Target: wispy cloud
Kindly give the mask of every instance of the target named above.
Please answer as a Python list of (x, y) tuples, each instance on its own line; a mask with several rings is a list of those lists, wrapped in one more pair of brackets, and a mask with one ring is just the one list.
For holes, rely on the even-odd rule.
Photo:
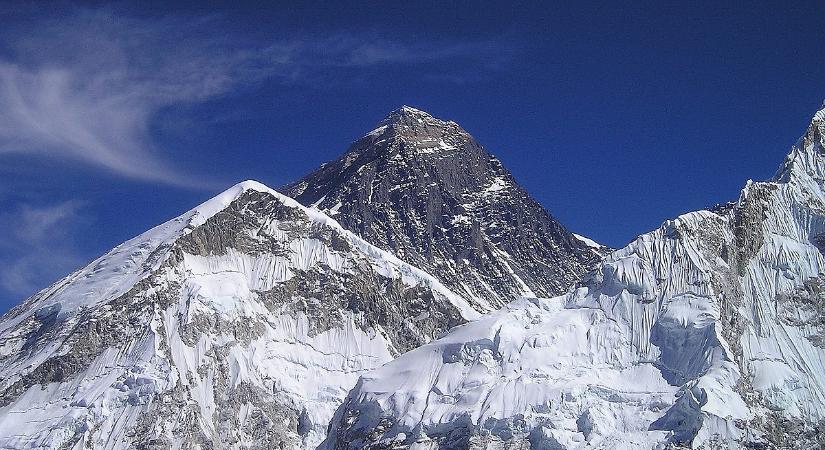
[(387, 64), (416, 65), (448, 60), (462, 60), (462, 62), (475, 62), (489, 69), (496, 68), (507, 59), (503, 41), (493, 40), (488, 41), (452, 42), (443, 42), (416, 36), (411, 39), (402, 41), (389, 38), (375, 32), (361, 34), (341, 33), (319, 38), (291, 39), (277, 42), (267, 48), (266, 53), (274, 60), (286, 66), (297, 68), (297, 73), (302, 74), (314, 68), (335, 67), (367, 67)]
[(54, 279), (76, 268), (82, 263), (83, 259), (69, 238), (72, 228), (83, 220), (79, 213), (83, 203), (75, 201), (66, 201), (61, 203), (42, 206), (22, 205), (14, 210), (0, 214), (0, 229), (4, 230), (5, 237), (0, 244), (0, 289), (9, 295), (18, 298), (29, 294), (42, 287), (44, 283)]
[(9, 26), (0, 36), (10, 43), (9, 53), (0, 58), (0, 153), (21, 153), (40, 157), (70, 159), (130, 178), (186, 186), (196, 186), (201, 183), (182, 173), (171, 158), (154, 144), (151, 133), (151, 120), (164, 108), (181, 104), (200, 102), (272, 79), (288, 84), (314, 79), (341, 67), (367, 67), (385, 64), (417, 65), (458, 58), (473, 59), (485, 66), (494, 67), (503, 55), (489, 43), (446, 43), (420, 39), (404, 41), (383, 38), (376, 34), (338, 34), (329, 36), (276, 38), (266, 43), (251, 45), (221, 27), (215, 18), (192, 18), (174, 17), (143, 19), (118, 15), (110, 10), (83, 9), (66, 16), (25, 24), (25, 30)]
[[(479, 72), (500, 70), (508, 53), (497, 40), (477, 42), (439, 41), (427, 36), (382, 35), (380, 31), (279, 36), (275, 31), (271, 38), (251, 40), (242, 30), (229, 26), (219, 17), (140, 17), (125, 15), (112, 8), (96, 9), (63, 7), (52, 17), (35, 7), (18, 14), (10, 9), (0, 11), (0, 149), (0, 174), (15, 173), (16, 184), (0, 183), (0, 200), (4, 200), (0, 221), (0, 294), (26, 296), (83, 263), (91, 255), (73, 238), (91, 206), (74, 202), (44, 201), (43, 191), (55, 192), (49, 181), (33, 181), (67, 161), (108, 174), (149, 182), (193, 188), (216, 188), (223, 183), (186, 172), (184, 162), (157, 143), (158, 129), (185, 133), (181, 126), (204, 126), (202, 122), (186, 120), (160, 126), (157, 122), (167, 108), (185, 112), (188, 106), (255, 89), (265, 81), (291, 89), (351, 82), (357, 85), (369, 70), (381, 71), (386, 66), (415, 68), (424, 74), (439, 74), (452, 67), (445, 79), (459, 83), (467, 77), (477, 77)], [(233, 111), (220, 111), (220, 115), (231, 115)], [(227, 159), (238, 153), (227, 151)]]

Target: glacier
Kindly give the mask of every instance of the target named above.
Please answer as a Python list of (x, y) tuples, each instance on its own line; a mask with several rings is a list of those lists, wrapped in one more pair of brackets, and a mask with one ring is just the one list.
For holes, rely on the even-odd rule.
[(254, 181), (242, 182), (197, 207), (126, 242), (22, 303), (0, 318), (0, 449), (238, 448), (332, 449), (534, 449), (817, 448), (825, 445), (825, 107), (819, 110), (772, 180), (747, 183), (736, 201), (681, 215), (615, 251), (567, 230), (528, 196), (501, 164), (457, 124), (402, 106), (357, 142), (343, 156), (288, 188), (297, 201)]
[(823, 106), (772, 180), (747, 183), (736, 202), (679, 216), (609, 255), (569, 293), (549, 299), (522, 298), (364, 375), (336, 413), (322, 449), (446, 449), (705, 448), (818, 448), (825, 445), (825, 152), (825, 110)]
[(121, 245), (10, 311), (0, 321), (0, 448), (103, 448), (315, 448), (324, 436), (330, 417), (362, 371), (377, 367), (401, 353), (433, 339), (452, 326), (480, 316), (469, 304), (424, 272), (363, 241), (323, 213), (305, 207), (259, 183), (250, 181), (237, 185), (192, 210)]

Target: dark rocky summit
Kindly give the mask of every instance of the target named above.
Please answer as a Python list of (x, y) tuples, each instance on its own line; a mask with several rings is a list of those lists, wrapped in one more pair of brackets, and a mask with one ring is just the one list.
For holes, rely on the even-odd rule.
[(823, 292), (825, 217), (825, 105), (817, 113), (772, 180), (746, 183), (734, 203), (680, 215), (610, 254), (571, 291), (554, 299), (519, 299), (363, 375), (333, 419), (323, 450), (436, 449), (575, 449), (579, 448), (668, 449), (825, 449), (825, 296)]
[(405, 106), (392, 112), (373, 130), (355, 142), (339, 159), (325, 164), (304, 178), (283, 188), (283, 192), (307, 206), (315, 206), (332, 216), (344, 226), (370, 242), (437, 277), (453, 291), (466, 297), (480, 309), (499, 306), (521, 295), (552, 296), (563, 292), (598, 262), (606, 249), (590, 246), (575, 236), (555, 219), (515, 181), (511, 173), (456, 122), (440, 120), (423, 111)]

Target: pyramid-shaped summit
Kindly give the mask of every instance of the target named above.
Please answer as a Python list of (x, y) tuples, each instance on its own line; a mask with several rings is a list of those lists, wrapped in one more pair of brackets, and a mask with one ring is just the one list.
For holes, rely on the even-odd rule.
[(432, 115), (425, 111), (407, 105), (403, 105), (389, 113), (379, 124), (380, 125), (400, 122), (406, 119), (436, 120)]
[(563, 292), (600, 259), (602, 249), (576, 237), (554, 218), (518, 184), (510, 172), (462, 127), (453, 121), (442, 120), (416, 108), (403, 106), (389, 113), (375, 128), (353, 143), (339, 159), (325, 164), (302, 179), (284, 187), (283, 191), (307, 206), (314, 206), (333, 216), (344, 226), (372, 243), (435, 276), (455, 292), (466, 297), (480, 310), (496, 308), (521, 295), (549, 296)]
[(313, 449), (322, 440), (333, 412), (363, 371), (382, 365), (401, 353), (431, 340), (453, 326), (479, 316), (469, 305), (427, 274), (368, 244), (319, 211), (311, 210), (257, 182), (247, 181), (235, 186), (190, 211), (124, 243), (5, 314), (0, 321), (0, 448), (268, 448)]
[(810, 124), (803, 135), (795, 144), (774, 177), (774, 181), (786, 181), (792, 178), (803, 178), (808, 177), (825, 183), (825, 145), (825, 102), (814, 115)]
[(825, 449), (825, 200), (825, 114), (820, 110), (786, 159), (778, 177), (764, 182), (749, 182), (729, 207), (685, 213), (611, 253), (572, 292), (550, 299), (522, 298), (364, 375), (334, 417), (322, 450), (396, 449), (606, 449)]

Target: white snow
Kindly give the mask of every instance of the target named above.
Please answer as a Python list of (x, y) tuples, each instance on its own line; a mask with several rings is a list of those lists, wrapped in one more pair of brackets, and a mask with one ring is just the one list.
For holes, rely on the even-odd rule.
[(572, 233), (575, 238), (582, 242), (589, 247), (596, 249), (599, 249), (603, 247), (602, 245), (591, 239), (581, 235), (574, 233)]
[[(663, 379), (653, 364), (633, 357), (633, 349), (619, 325), (598, 309), (565, 309), (563, 299), (525, 299), (512, 303), (509, 307), (456, 329), (444, 338), (403, 355), (395, 361), (363, 376), (357, 394), (378, 403), (388, 412), (402, 420), (401, 428), (435, 429), (458, 421), (467, 413), (472, 423), (486, 423), (523, 414), (528, 424), (553, 423), (559, 426), (551, 433), (560, 444), (569, 445), (585, 441), (596, 447), (623, 442), (639, 444), (628, 447), (647, 448), (656, 439), (664, 439), (665, 432), (648, 433), (649, 424), (662, 416), (678, 389)], [(588, 416), (594, 424), (586, 433), (578, 432), (576, 423)]]
[(823, 103), (821, 107), (815, 114), (813, 118), (814, 121), (825, 121), (825, 101), (823, 101)]
[(341, 202), (340, 201), (337, 203), (331, 208), (327, 211), (327, 214), (331, 217), (333, 217), (340, 213), (339, 209), (343, 206)]
[[(795, 146), (773, 181), (747, 184), (740, 197), (738, 207), (755, 208), (757, 221), (740, 230), (731, 217), (703, 210), (683, 215), (608, 255), (598, 269), (567, 295), (551, 299), (522, 299), (495, 313), (489, 314), (364, 375), (351, 394), (346, 414), (361, 413), (348, 421), (334, 420), (327, 445), (344, 429), (371, 431), (381, 417), (389, 416), (396, 425), (378, 432), (378, 440), (390, 442), (402, 433), (413, 448), (431, 448), (431, 437), (468, 426), (487, 437), (503, 429), (516, 434), (538, 430), (549, 446), (560, 445), (564, 448), (662, 448), (671, 439), (687, 439), (694, 446), (718, 447), (720, 438), (728, 449), (740, 448), (740, 439), (764, 439), (748, 420), (774, 412), (812, 425), (825, 418), (825, 350), (809, 338), (825, 333), (823, 327), (789, 324), (778, 316), (780, 309), (794, 307), (788, 298), (825, 273), (825, 258), (813, 242), (825, 234), (825, 115), (819, 110), (806, 137)], [(725, 335), (722, 314), (726, 307), (743, 330)], [(760, 397), (742, 398), (742, 389), (754, 389)], [(759, 244), (751, 255), (742, 239)], [(791, 310), (796, 318), (814, 317), (802, 311)], [(589, 245), (599, 246), (588, 238), (576, 237)]]
[[(260, 294), (294, 277), (297, 271), (316, 269), (344, 273), (363, 263), (378, 276), (396, 279), (408, 286), (427, 286), (441, 300), (452, 303), (469, 321), (480, 316), (465, 300), (452, 293), (431, 276), (358, 238), (322, 212), (306, 207), (255, 181), (242, 182), (186, 213), (123, 244), (41, 294), (15, 316), (7, 317), (0, 325), (4, 339), (0, 344), (0, 356), (18, 353), (24, 356), (0, 360), (0, 387), (6, 388), (49, 358), (68, 351), (59, 336), (30, 354), (21, 352), (27, 330), (19, 327), (28, 317), (41, 311), (59, 310), (61, 318), (71, 325), (83, 319), (79, 311), (110, 308), (108, 303), (151, 274), (155, 278), (149, 291), (175, 292), (169, 286), (179, 286), (179, 298), (165, 310), (156, 310), (144, 335), (125, 348), (109, 348), (80, 374), (63, 382), (31, 387), (11, 404), (0, 408), (0, 448), (58, 447), (71, 438), (82, 423), (80, 444), (100, 448), (122, 448), (126, 431), (159, 399), (180, 385), (185, 386), (201, 418), (200, 427), (208, 435), (215, 435), (211, 419), (220, 407), (215, 398), (218, 382), (215, 352), (226, 352), (223, 362), (230, 369), (232, 386), (250, 382), (306, 413), (311, 428), (304, 438), (302, 448), (313, 448), (322, 438), (330, 417), (362, 371), (387, 363), (396, 351), (380, 328), (363, 329), (360, 318), (343, 310), (340, 324), (316, 334), (310, 332), (310, 322), (303, 313), (272, 312), (262, 301)], [(258, 231), (287, 246), (287, 254), (248, 254), (229, 248), (225, 254), (204, 256), (185, 253), (170, 266), (163, 266), (178, 238), (197, 228), (249, 190), (271, 194), (284, 205), (308, 215), (314, 227), (327, 227), (346, 240), (353, 252), (334, 251), (320, 240), (281, 231), (278, 221), (270, 220)], [(181, 330), (199, 320), (218, 320), (191, 343), (181, 335)], [(172, 430), (178, 425), (171, 416), (163, 428), (174, 445), (183, 444)], [(253, 340), (246, 342), (233, 329), (256, 329)], [(61, 328), (60, 334), (72, 331), (70, 326)]]
[(485, 189), (484, 193), (496, 193), (505, 189), (509, 187), (509, 183), (501, 177), (496, 177), (489, 186)]
[(389, 127), (386, 125), (382, 125), (368, 132), (366, 136), (378, 136), (382, 134)]
[[(127, 343), (105, 349), (74, 377), (28, 388), (0, 410), (0, 448), (58, 448), (81, 436), (74, 448), (122, 448), (127, 431), (179, 389), (187, 394), (187, 415), (164, 417), (155, 431), (179, 448), (186, 444), (176, 433), (182, 417), (197, 417), (195, 427), (208, 436), (220, 434), (211, 420), (221, 409), (216, 400), (225, 366), (230, 386), (252, 385), (305, 412), (311, 427), (300, 447), (313, 449), (324, 436), (327, 423), (351, 386), (349, 409), (373, 404), (398, 421), (379, 438), (394, 446), (415, 441), (411, 448), (431, 448), (430, 438), (453, 427), (538, 433), (532, 437), (571, 448), (661, 448), (675, 436), (687, 435), (695, 446), (715, 446), (718, 438), (738, 449), (738, 439), (758, 434), (746, 421), (773, 411), (787, 418), (816, 422), (825, 419), (825, 350), (814, 343), (824, 330), (809, 322), (813, 313), (789, 300), (825, 273), (825, 257), (813, 243), (825, 233), (825, 160), (823, 150), (825, 108), (814, 115), (813, 130), (793, 148), (774, 180), (747, 183), (737, 205), (756, 209), (758, 221), (738, 229), (732, 217), (702, 210), (677, 217), (609, 255), (575, 290), (553, 299), (521, 298), (498, 311), (483, 316), (432, 277), (346, 231), (333, 219), (253, 181), (242, 182), (186, 213), (128, 241), (40, 293), (0, 322), (0, 388), (5, 390), (49, 359), (70, 350), (69, 332), (93, 313), (109, 311), (114, 301), (151, 275), (154, 281), (134, 301), (147, 301), (154, 293), (177, 292), (166, 307), (151, 310), (147, 328), (130, 335)], [(363, 329), (361, 317), (343, 310), (336, 325), (316, 333), (304, 312), (271, 310), (261, 294), (313, 267), (344, 274), (356, 265), (409, 286), (424, 286), (457, 308), (469, 323), (391, 362), (395, 350), (380, 327)], [(284, 205), (308, 215), (313, 227), (333, 229), (354, 250), (343, 254), (311, 236), (292, 236), (271, 219), (261, 230), (287, 247), (287, 254), (228, 252), (222, 255), (169, 257), (177, 241), (250, 190), (267, 193)], [(45, 342), (28, 343), (26, 337), (34, 333), (29, 318), (53, 316), (62, 322)], [(373, 409), (349, 419), (372, 428), (380, 418)], [(210, 326), (194, 335), (185, 333), (188, 326), (211, 319)], [(252, 424), (249, 403), (238, 411), (241, 424)], [(494, 193), (506, 188), (506, 180), (495, 179), (486, 191)], [(742, 331), (726, 329), (725, 314), (733, 315)], [(507, 264), (508, 254), (499, 254), (514, 281), (521, 282)], [(593, 248), (602, 246), (577, 234), (576, 238)], [(779, 316), (785, 312), (802, 323), (793, 324)], [(352, 424), (335, 421), (330, 438), (343, 425)], [(340, 202), (328, 211), (333, 216), (341, 206)], [(742, 397), (749, 388), (759, 395)]]
[(432, 154), (443, 151), (447, 151), (456, 150), (457, 147), (446, 142), (442, 139), (437, 142), (433, 140), (425, 139), (415, 143), (415, 147), (416, 151), (419, 155)]

